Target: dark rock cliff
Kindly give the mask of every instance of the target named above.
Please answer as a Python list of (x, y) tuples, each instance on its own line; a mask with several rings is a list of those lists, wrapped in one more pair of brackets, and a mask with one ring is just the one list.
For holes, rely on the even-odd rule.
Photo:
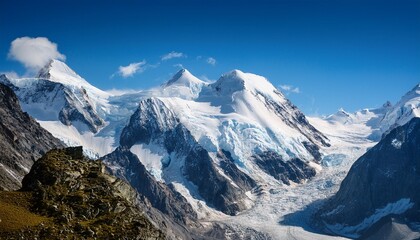
[(8, 87), (0, 83), (0, 172), (0, 189), (7, 190), (17, 190), (21, 185), (21, 181), (24, 175), (27, 174), (32, 165), (35, 161), (49, 150), (53, 148), (62, 147), (63, 145), (60, 141), (52, 136), (49, 132), (45, 130), (33, 119), (26, 113), (21, 110), (18, 99), (12, 90)]

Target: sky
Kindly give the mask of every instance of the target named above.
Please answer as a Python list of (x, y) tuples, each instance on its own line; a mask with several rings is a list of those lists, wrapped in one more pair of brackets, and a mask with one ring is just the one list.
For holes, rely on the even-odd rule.
[(159, 85), (168, 80), (181, 68), (186, 68), (194, 75), (204, 80), (215, 81), (224, 73), (236, 69), (264, 76), (287, 95), (289, 99), (307, 115), (322, 115), (334, 113), (340, 108), (352, 112), (360, 109), (378, 107), (388, 100), (394, 103), (404, 94), (420, 82), (420, 1), (348, 1), (344, 0), (270, 1), (206, 1), (202, 0), (178, 1), (113, 1), (83, 0), (41, 1), (1, 0), (0, 5), (0, 71), (21, 77), (32, 76), (48, 58), (57, 58), (62, 60), (93, 85), (105, 90), (114, 89), (145, 89)]

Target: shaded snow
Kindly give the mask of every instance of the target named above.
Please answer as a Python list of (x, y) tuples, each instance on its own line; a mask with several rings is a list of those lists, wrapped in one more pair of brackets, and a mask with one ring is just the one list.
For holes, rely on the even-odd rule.
[(162, 167), (165, 160), (169, 157), (165, 149), (158, 145), (154, 144), (134, 144), (130, 149), (131, 152), (135, 154), (150, 173), (154, 176), (156, 180), (161, 182), (163, 181), (162, 176)]
[(41, 126), (51, 132), (53, 136), (59, 139), (68, 146), (83, 146), (84, 152), (87, 156), (93, 159), (96, 159), (102, 156), (111, 152), (116, 148), (118, 143), (116, 143), (113, 136), (103, 136), (93, 133), (89, 131), (84, 131), (80, 132), (75, 126), (68, 126), (64, 125), (59, 121), (38, 121)]

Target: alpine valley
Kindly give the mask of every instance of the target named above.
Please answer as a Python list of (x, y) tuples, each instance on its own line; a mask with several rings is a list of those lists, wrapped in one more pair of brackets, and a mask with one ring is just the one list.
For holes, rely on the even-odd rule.
[[(420, 236), (420, 196), (416, 189), (420, 181), (420, 121), (420, 85), (416, 86), (393, 105), (388, 102), (375, 109), (364, 109), (350, 114), (341, 108), (337, 113), (324, 117), (307, 117), (280, 91), (262, 76), (235, 70), (222, 75), (216, 82), (202, 81), (183, 68), (164, 84), (151, 89), (117, 94), (101, 90), (92, 85), (59, 60), (52, 60), (33, 78), (11, 78), (5, 75), (0, 75), (0, 147), (0, 188), (5, 190), (34, 191), (34, 195), (48, 184), (42, 178), (51, 175), (63, 188), (94, 181), (86, 171), (95, 172), (95, 177), (106, 182), (107, 195), (131, 196), (120, 205), (130, 210), (130, 214), (143, 214), (140, 238), (195, 239), (344, 239), (349, 238), (382, 239), (413, 239)], [(71, 157), (75, 148), (47, 152), (51, 149), (82, 146), (84, 156)], [(63, 177), (56, 176), (43, 165), (54, 162), (54, 171), (63, 171)], [(86, 230), (93, 236), (100, 236), (101, 227), (93, 226)], [(133, 231), (131, 219), (124, 221), (123, 227)], [(63, 167), (68, 160), (73, 170)], [(71, 218), (65, 223), (74, 229)], [(26, 179), (34, 179), (40, 183), (29, 183)], [(2, 192), (0, 200), (9, 195)]]

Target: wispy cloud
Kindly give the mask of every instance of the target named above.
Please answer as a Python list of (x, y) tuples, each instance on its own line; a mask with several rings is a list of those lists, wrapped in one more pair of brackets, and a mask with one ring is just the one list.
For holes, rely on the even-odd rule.
[(162, 62), (163, 61), (166, 61), (174, 58), (178, 58), (185, 57), (185, 55), (181, 52), (177, 52), (173, 51), (171, 52), (166, 54), (161, 57)]
[(8, 58), (18, 61), (23, 64), (28, 71), (33, 72), (37, 71), (43, 67), (52, 59), (65, 60), (66, 58), (64, 54), (62, 54), (58, 51), (58, 47), (56, 43), (51, 42), (48, 38), (42, 37), (30, 38), (32, 37), (20, 37), (22, 38), (17, 38), (11, 42), (11, 46), (8, 54)]
[(207, 58), (206, 62), (211, 65), (214, 66), (215, 66), (216, 62), (217, 62), (215, 58), (211, 57)]
[(140, 73), (144, 71), (146, 66), (146, 62), (144, 59), (143, 61), (132, 63), (126, 66), (120, 66), (118, 72), (118, 74), (124, 78), (130, 77), (139, 72), (141, 72)]
[(287, 93), (300, 93), (300, 89), (297, 87), (295, 87), (291, 85), (280, 85), (279, 87), (284, 91)]

